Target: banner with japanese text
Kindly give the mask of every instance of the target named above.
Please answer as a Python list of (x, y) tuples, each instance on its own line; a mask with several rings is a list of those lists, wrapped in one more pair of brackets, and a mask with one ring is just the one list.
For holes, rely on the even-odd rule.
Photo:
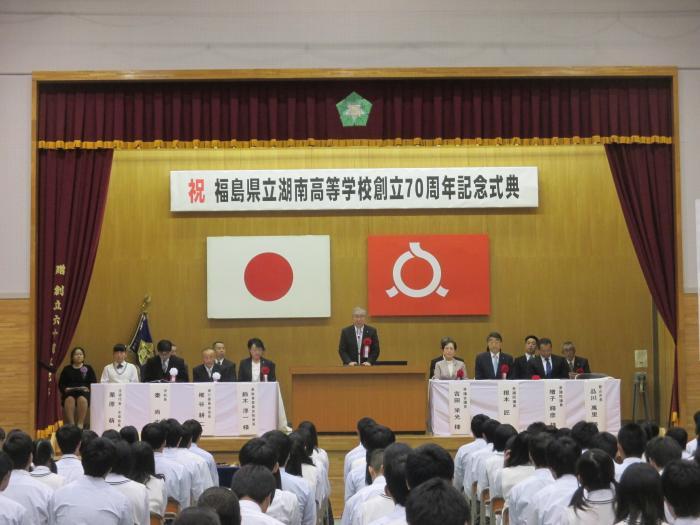
[(471, 386), (469, 382), (463, 381), (449, 381), (449, 395), (448, 393), (450, 429), (452, 435), (471, 435), (471, 405), (470, 401), (471, 395)]
[(300, 211), (323, 210), (327, 211), (381, 209), (451, 209), (474, 208), (530, 208), (538, 206), (538, 168), (531, 167), (479, 167), (342, 169), (170, 171), (171, 202), (170, 210), (174, 212), (227, 212)]
[(201, 383), (194, 383), (195, 412), (197, 421), (202, 425), (202, 435), (207, 436), (215, 435), (215, 414), (216, 414), (214, 390), (217, 384), (213, 382), (205, 382)]

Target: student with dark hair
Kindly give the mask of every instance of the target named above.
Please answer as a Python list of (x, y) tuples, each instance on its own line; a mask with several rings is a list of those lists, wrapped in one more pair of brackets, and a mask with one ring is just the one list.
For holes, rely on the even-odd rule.
[(142, 441), (150, 445), (153, 451), (155, 466), (155, 472), (160, 475), (164, 476), (167, 496), (178, 502), (183, 508), (190, 504), (191, 483), (189, 475), (181, 464), (165, 456), (163, 452), (166, 442), (167, 430), (162, 421), (158, 423), (149, 423), (144, 426), (141, 432), (141, 437)]
[(355, 461), (361, 459), (365, 459), (366, 450), (364, 447), (364, 440), (363, 436), (366, 436), (370, 427), (376, 425), (376, 421), (369, 417), (363, 417), (357, 421), (356, 428), (358, 438), (360, 442), (356, 447), (351, 450), (345, 455), (344, 462), (343, 479), (345, 480), (352, 468)]
[(54, 458), (54, 452), (50, 441), (45, 439), (34, 441), (33, 454), (33, 468), (30, 473), (32, 478), (45, 484), (50, 488), (54, 490), (63, 486), (66, 482), (65, 478), (57, 474), (57, 470)]
[(677, 519), (673, 522), (677, 525), (686, 524), (700, 524), (700, 477), (700, 467), (696, 462), (677, 460), (668, 464), (661, 475), (663, 493), (673, 515)]
[(221, 525), (220, 517), (214, 509), (206, 507), (188, 507), (181, 512), (174, 521), (172, 525)]
[(627, 467), (633, 463), (642, 462), (641, 457), (644, 453), (647, 441), (647, 435), (640, 425), (633, 423), (629, 423), (622, 426), (618, 433), (618, 451), (623, 463), (615, 465), (616, 473), (616, 482), (620, 480), (622, 474)]
[(108, 484), (124, 495), (130, 503), (132, 514), (133, 523), (140, 525), (148, 525), (150, 520), (149, 501), (148, 492), (144, 484), (133, 481), (128, 477), (132, 471), (134, 463), (134, 459), (132, 455), (131, 445), (120, 439), (119, 441), (113, 441), (115, 448), (115, 458), (113, 466), (110, 472), (106, 475), (105, 480)]
[(410, 491), (406, 504), (406, 522), (410, 525), (465, 525), (469, 519), (469, 513), (465, 500), (457, 490), (447, 480), (437, 478), (428, 480)]
[(405, 522), (405, 502), (408, 495), (408, 489), (406, 481), (405, 468), (406, 460), (412, 448), (403, 443), (393, 443), (384, 450), (384, 475), (386, 482), (384, 492), (369, 498), (359, 506), (358, 512), (360, 524), (387, 525), (398, 521)]
[(368, 459), (372, 451), (378, 449), (384, 449), (395, 441), (395, 436), (393, 431), (389, 428), (383, 425), (376, 425), (369, 429), (365, 441), (366, 455), (364, 464), (359, 464), (352, 469), (345, 482), (345, 501), (347, 502), (350, 498), (364, 487), (372, 483), (368, 467)]
[(27, 516), (27, 510), (19, 503), (6, 497), (3, 493), (7, 487), (11, 478), (13, 467), (13, 463), (7, 454), (0, 451), (0, 509), (2, 509), (2, 514), (0, 520), (4, 525), (24, 525), (30, 523)]
[(641, 423), (640, 426), (645, 431), (647, 442), (654, 438), (659, 436), (660, 430), (659, 424), (654, 421), (647, 420)]
[(568, 506), (574, 493), (578, 487), (578, 482), (576, 476), (576, 464), (581, 454), (581, 450), (578, 444), (572, 439), (568, 437), (563, 437), (550, 442), (546, 450), (546, 456), (547, 464), (555, 479), (553, 483), (541, 489), (534, 499), (533, 506), (534, 514), (532, 522), (528, 518), (528, 523), (536, 523), (543, 525), (554, 525), (558, 523), (557, 519), (560, 515), (561, 511)]
[(82, 452), (81, 459), (85, 475), (77, 480), (66, 485), (55, 492), (51, 501), (50, 510), (53, 525), (73, 525), (77, 523), (85, 523), (125, 525), (130, 525), (134, 523), (133, 514), (129, 500), (105, 481), (105, 477), (113, 466), (116, 459), (116, 448), (114, 443), (107, 439), (101, 438), (96, 438), (89, 443)]
[(104, 367), (102, 373), (100, 380), (101, 383), (139, 383), (139, 378), (138, 371), (135, 365), (126, 361), (127, 351), (126, 345), (122, 344), (115, 344), (113, 347), (113, 361)]
[(211, 453), (199, 447), (198, 443), (203, 431), (201, 424), (195, 419), (186, 420), (182, 425), (184, 430), (191, 434), (191, 443), (189, 449), (190, 452), (195, 454), (204, 459), (209, 469), (210, 475), (214, 486), (219, 486), (219, 480), (218, 471), (215, 459)]
[(213, 485), (209, 472), (209, 468), (203, 460), (194, 454), (190, 454), (187, 450), (191, 441), (191, 436), (176, 419), (171, 418), (162, 422), (166, 431), (166, 445), (163, 451), (164, 456), (174, 462), (180, 464), (189, 475), (190, 487), (190, 504), (196, 502), (203, 491)]
[(56, 433), (56, 440), (63, 456), (56, 462), (57, 473), (63, 477), (68, 483), (77, 479), (83, 475), (83, 469), (80, 458), (80, 451), (82, 436), (81, 429), (74, 425), (63, 425)]
[(600, 432), (591, 440), (591, 448), (597, 448), (606, 452), (614, 461), (618, 451), (618, 445), (617, 438), (612, 434), (608, 432)]
[(122, 438), (120, 432), (114, 429), (108, 429), (104, 431), (100, 437), (107, 439), (108, 439), (113, 442), (122, 441)]
[(275, 481), (271, 472), (265, 467), (257, 465), (245, 465), (233, 476), (231, 489), (238, 496), (241, 515), (241, 525), (279, 525), (281, 522), (265, 514), (269, 506), (275, 490)]
[[(493, 445), (494, 450), (490, 457), (484, 459), (479, 468), (477, 479), (477, 494), (481, 495), (484, 490), (488, 489), (491, 491), (497, 476), (503, 468), (504, 462), (505, 451), (508, 440), (517, 435), (517, 431), (511, 424), (500, 424), (496, 429), (494, 434)], [(500, 488), (495, 491), (500, 494)]]
[(454, 461), (454, 471), (453, 485), (457, 490), (462, 491), (466, 464), (470, 455), (487, 444), (483, 434), (483, 424), (490, 418), (483, 414), (478, 414), (472, 417), (471, 424), (471, 431), (474, 439), (471, 442), (461, 446), (456, 453)]
[(331, 489), (329, 478), (329, 460), (327, 452), (319, 447), (318, 434), (314, 423), (310, 421), (303, 421), (298, 425), (298, 429), (306, 439), (307, 449), (311, 451), (310, 456), (314, 464), (319, 470), (319, 475), (322, 482), (322, 501), (329, 500)]
[(369, 499), (384, 492), (386, 485), (386, 481), (383, 472), (384, 449), (380, 448), (372, 448), (368, 453), (368, 461), (367, 466), (372, 484), (363, 487), (359, 490), (349, 499), (345, 503), (341, 521), (342, 525), (361, 525), (361, 505)]
[(686, 446), (686, 452), (691, 456), (695, 455), (697, 449), (698, 441), (700, 441), (700, 411), (697, 411), (693, 416), (695, 427), (695, 437), (689, 440)]
[(682, 459), (692, 459), (691, 455), (687, 453), (686, 449), (688, 442), (688, 433), (684, 428), (680, 427), (671, 427), (666, 431), (665, 436), (675, 440), (678, 443), (682, 450)]
[(647, 463), (636, 463), (628, 467), (623, 474), (617, 486), (615, 506), (615, 523), (647, 525), (657, 525), (664, 522), (664, 502), (661, 479), (657, 471)]
[(661, 474), (666, 465), (672, 461), (682, 459), (682, 449), (678, 443), (673, 439), (669, 437), (658, 437), (658, 436), (648, 441), (645, 450), (645, 456), (648, 463), (658, 470)]
[(454, 464), (451, 456), (444, 448), (436, 444), (431, 443), (427, 443), (412, 450), (408, 455), (406, 461), (406, 478), (409, 489), (412, 489), (431, 478), (436, 477), (450, 481), (452, 480), (454, 472)]
[(516, 484), (526, 479), (534, 474), (535, 468), (530, 461), (528, 445), (532, 434), (527, 431), (523, 431), (509, 439), (506, 445), (504, 459), (504, 467), (496, 475), (494, 483), (490, 485), (490, 491), (491, 497), (501, 497), (505, 499)]
[(531, 461), (535, 469), (533, 475), (514, 485), (506, 499), (506, 505), (509, 509), (510, 523), (516, 525), (527, 523), (527, 519), (534, 515), (533, 505), (535, 496), (545, 487), (553, 483), (554, 479), (547, 465), (546, 456), (547, 448), (554, 438), (546, 432), (541, 432), (531, 437), (528, 443), (528, 450)]
[(272, 361), (263, 357), (265, 352), (265, 347), (261, 339), (257, 338), (252, 338), (247, 341), (247, 346), (250, 356), (239, 363), (238, 381), (249, 382), (260, 382), (267, 381), (272, 382), (276, 381), (275, 363)]
[(330, 485), (327, 484), (325, 467), (320, 463), (317, 465), (313, 457), (317, 440), (314, 439), (310, 431), (305, 427), (298, 426), (296, 432), (303, 440), (306, 454), (311, 461), (310, 465), (303, 463), (308, 466), (302, 466), (302, 472), (304, 477), (309, 481), (312, 486), (315, 486), (315, 498), (318, 503), (320, 508), (324, 506), (324, 501), (327, 500), (330, 490)]
[(133, 459), (133, 467), (128, 477), (134, 481), (142, 484), (146, 487), (148, 498), (149, 512), (162, 517), (165, 512), (168, 496), (163, 475), (156, 474), (154, 454), (152, 447), (146, 442), (140, 441), (130, 446)]
[(290, 444), (290, 452), (286, 467), (287, 473), (301, 477), (307, 481), (315, 501), (316, 508), (318, 509), (321, 502), (321, 490), (318, 470), (313, 464), (305, 437), (301, 431), (296, 431), (289, 434)]
[(262, 438), (276, 449), (279, 467), (279, 471), (282, 491), (284, 490), (294, 493), (299, 504), (302, 525), (315, 525), (317, 515), (314, 495), (308, 482), (301, 477), (286, 472), (286, 467), (289, 457), (291, 444), (289, 436), (278, 430), (273, 430), (265, 433)]
[(122, 439), (131, 445), (139, 441), (139, 436), (138, 431), (133, 425), (128, 425), (120, 429), (119, 433)]
[(82, 429), (80, 441), (80, 450), (85, 449), (88, 444), (93, 440), (100, 437), (97, 433), (92, 430), (88, 429)]
[(240, 525), (241, 521), (240, 507), (238, 498), (232, 490), (224, 487), (209, 487), (200, 497), (197, 504), (200, 508), (204, 507), (209, 508), (215, 511), (219, 517), (221, 525)]
[(589, 449), (581, 455), (576, 465), (576, 472), (580, 485), (573, 495), (569, 507), (565, 509), (559, 520), (560, 523), (567, 523), (571, 525), (582, 525), (589, 524), (593, 525), (610, 524), (614, 522), (615, 514), (614, 503), (615, 499), (614, 484), (614, 467), (612, 458), (606, 453), (598, 449)]
[(46, 485), (32, 478), (28, 471), (31, 464), (33, 443), (29, 435), (19, 430), (11, 430), (7, 436), (3, 445), (3, 450), (7, 455), (12, 463), (12, 471), (8, 486), (3, 490), (3, 495), (21, 505), (27, 512), (28, 523), (43, 525), (50, 522), (49, 505), (53, 490)]
[(486, 460), (493, 452), (493, 443), (496, 430), (500, 424), (497, 420), (489, 419), (482, 425), (482, 433), (485, 439), (486, 445), (478, 449), (468, 456), (465, 462), (465, 471), (463, 481), (463, 485), (464, 491), (468, 498), (471, 498), (473, 487), (473, 483), (478, 481), (478, 475), (482, 462)]
[(571, 430), (571, 438), (575, 440), (581, 448), (584, 453), (587, 449), (592, 448), (592, 442), (596, 435), (599, 433), (597, 424), (592, 422), (580, 421), (574, 425)]

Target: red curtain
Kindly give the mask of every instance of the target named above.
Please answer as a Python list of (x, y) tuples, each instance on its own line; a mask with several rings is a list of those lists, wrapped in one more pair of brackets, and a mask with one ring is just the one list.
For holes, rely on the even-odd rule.
[(113, 152), (109, 150), (74, 150), (68, 151), (40, 150), (38, 156), (38, 209), (37, 324), (38, 357), (37, 378), (37, 431), (50, 433), (60, 418), (60, 397), (57, 387), (57, 370), (66, 354), (76, 328), (88, 289), (96, 255), (104, 212)]

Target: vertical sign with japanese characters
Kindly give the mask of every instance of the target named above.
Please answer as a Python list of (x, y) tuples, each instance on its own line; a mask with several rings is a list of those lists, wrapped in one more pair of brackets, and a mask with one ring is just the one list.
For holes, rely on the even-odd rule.
[(498, 415), (497, 419), (504, 424), (510, 424), (517, 428), (519, 423), (519, 382), (515, 381), (497, 381), (498, 403)]
[(258, 384), (251, 382), (242, 382), (236, 384), (238, 396), (238, 420), (239, 424), (238, 435), (257, 435), (257, 396)]
[(149, 395), (150, 421), (155, 422), (170, 418), (170, 384), (166, 383), (155, 383), (150, 384)]
[(104, 413), (105, 429), (111, 429), (120, 430), (123, 423), (123, 410), (125, 399), (125, 384), (115, 383), (105, 384)]
[(564, 402), (564, 383), (560, 380), (544, 380), (544, 396), (545, 410), (544, 423), (550, 425), (554, 425), (559, 428), (566, 427), (566, 416)]
[[(58, 338), (60, 333), (63, 320), (63, 309), (66, 292), (65, 280), (66, 274), (66, 265), (63, 263), (57, 263), (54, 269), (53, 293), (52, 302), (53, 303), (52, 310), (51, 324), (52, 328), (51, 333), (51, 354), (49, 362), (49, 367), (53, 367), (57, 364), (54, 362), (56, 351)], [(48, 395), (51, 396), (52, 392), (52, 373), (48, 372)]]
[(451, 435), (467, 435), (471, 434), (471, 429), (470, 424), (471, 420), (470, 383), (466, 381), (449, 381), (449, 387), (448, 398), (450, 430)]
[(605, 377), (598, 379), (591, 379), (585, 380), (584, 389), (584, 397), (585, 421), (597, 423), (599, 428), (606, 428), (606, 422), (607, 420), (604, 389)]
[(216, 383), (210, 382), (205, 382), (201, 383), (194, 383), (195, 405), (195, 418), (202, 426), (203, 430), (202, 435), (210, 436), (215, 434), (215, 387)]

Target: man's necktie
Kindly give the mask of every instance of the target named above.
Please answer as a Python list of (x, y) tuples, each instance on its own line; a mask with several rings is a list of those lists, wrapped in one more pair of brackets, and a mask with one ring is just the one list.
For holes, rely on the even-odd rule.
[(551, 376), (551, 363), (549, 358), (546, 359), (545, 370), (545, 376), (548, 378), (552, 377)]
[(498, 357), (495, 355), (493, 355), (492, 358), (494, 372), (494, 376), (497, 377), (498, 377)]

